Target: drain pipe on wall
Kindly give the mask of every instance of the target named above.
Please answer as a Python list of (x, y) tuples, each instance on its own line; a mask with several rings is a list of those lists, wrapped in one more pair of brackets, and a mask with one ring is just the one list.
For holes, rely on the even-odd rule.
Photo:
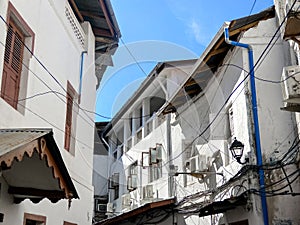
[(79, 79), (80, 77), (79, 84), (79, 92), (78, 90), (79, 94), (78, 92), (79, 96), (79, 105), (80, 103), (81, 95), (82, 85), (83, 69), (84, 58), (84, 54), (87, 54), (87, 51), (83, 51), (82, 53), (81, 51), (81, 56), (80, 71), (80, 75)]
[(265, 189), (264, 172), (262, 168), (262, 155), (261, 148), (260, 135), (258, 117), (257, 102), (256, 91), (255, 80), (254, 71), (254, 67), (253, 50), (251, 46), (252, 45), (237, 42), (229, 40), (229, 31), (228, 26), (224, 28), (224, 30), (225, 40), (228, 44), (239, 47), (246, 48), (248, 51), (249, 62), (250, 80), (250, 85), (252, 100), (251, 98), (252, 104), (252, 108), (254, 127), (256, 150), (257, 167), (258, 165), (259, 169), (259, 183), (261, 192), (260, 197), (261, 195), (261, 201), (264, 224), (265, 225), (269, 225), (268, 216), (267, 202), (266, 200)]

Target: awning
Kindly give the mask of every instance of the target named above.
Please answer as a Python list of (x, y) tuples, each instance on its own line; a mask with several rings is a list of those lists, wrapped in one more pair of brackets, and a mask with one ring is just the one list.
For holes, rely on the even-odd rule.
[(143, 222), (148, 223), (154, 224), (163, 222), (163, 220), (168, 218), (173, 209), (175, 205), (176, 200), (173, 198), (174, 199), (170, 199), (154, 202), (148, 203), (140, 207), (112, 218), (107, 219), (95, 224), (96, 225), (104, 225), (117, 224), (119, 225), (128, 223), (128, 221), (133, 224), (139, 224)]
[(222, 213), (226, 212), (228, 210), (234, 209), (239, 206), (246, 205), (248, 198), (248, 196), (246, 192), (238, 196), (229, 198), (222, 201), (216, 201), (203, 207), (199, 210), (199, 215), (200, 217)]
[(40, 201), (44, 198), (48, 198), (53, 203), (65, 198), (67, 199), (78, 198), (77, 192), (65, 165), (57, 145), (53, 137), (52, 129), (0, 129), (0, 161), (2, 176), (8, 185), (8, 193), (14, 196), (14, 202), (19, 203), (27, 198), (36, 203)]

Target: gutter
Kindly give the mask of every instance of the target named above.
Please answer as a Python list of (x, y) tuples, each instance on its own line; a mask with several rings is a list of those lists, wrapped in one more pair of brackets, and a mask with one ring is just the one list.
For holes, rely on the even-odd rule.
[(250, 86), (252, 98), (251, 100), (252, 104), (252, 108), (254, 127), (255, 140), (257, 165), (259, 169), (259, 178), (260, 190), (262, 190), (260, 195), (263, 215), (264, 225), (268, 225), (269, 224), (268, 217), (268, 213), (266, 197), (265, 192), (264, 169), (263, 171), (262, 166), (263, 165), (262, 158), (261, 147), (260, 134), (258, 117), (257, 104), (256, 90), (255, 81), (254, 67), (253, 50), (251, 46), (251, 45), (234, 41), (229, 40), (229, 30), (228, 25), (224, 28), (225, 42), (230, 45), (237, 46), (237, 47), (246, 48), (248, 51), (249, 62), (250, 80)]

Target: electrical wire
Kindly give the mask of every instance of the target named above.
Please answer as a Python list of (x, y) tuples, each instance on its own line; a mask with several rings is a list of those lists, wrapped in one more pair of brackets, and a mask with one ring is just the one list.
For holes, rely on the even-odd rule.
[[(253, 70), (257, 69), (260, 65), (259, 63), (264, 60), (264, 56), (266, 52), (267, 52), (266, 56), (270, 51), (269, 48), (272, 49), (276, 42), (273, 42), (274, 40), (284, 23), (296, 2), (298, 0), (294, 0), (294, 2), (291, 7), (291, 8), (288, 12), (279, 26), (276, 30), (272, 37), (262, 52), (258, 59), (254, 65), (252, 69)], [(203, 130), (200, 134), (195, 137), (191, 143), (192, 144), (201, 136), (208, 130), (215, 121), (219, 115), (222, 111), (222, 110), (226, 105), (230, 99), (232, 95), (236, 92), (241, 85), (243, 83), (248, 79), (252, 71), (251, 70), (233, 90), (229, 95), (219, 110), (216, 114), (216, 115), (208, 125)], [(183, 154), (185, 150), (183, 150), (180, 154), (174, 157), (167, 162), (165, 163), (167, 164), (171, 161), (175, 160), (176, 159), (181, 155)], [(277, 39), (278, 41), (278, 36)]]

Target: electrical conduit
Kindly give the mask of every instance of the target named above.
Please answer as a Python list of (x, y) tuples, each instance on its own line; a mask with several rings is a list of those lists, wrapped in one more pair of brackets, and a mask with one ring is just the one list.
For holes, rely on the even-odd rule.
[(255, 83), (254, 68), (253, 51), (252, 47), (248, 44), (241, 43), (230, 40), (229, 39), (229, 31), (228, 26), (224, 28), (224, 30), (225, 40), (228, 44), (239, 47), (246, 48), (248, 51), (249, 62), (250, 80), (250, 84), (252, 99), (252, 110), (253, 116), (254, 128), (256, 147), (256, 151), (257, 165), (259, 168), (259, 179), (261, 202), (263, 215), (264, 225), (269, 225), (268, 216), (267, 202), (266, 200), (265, 189), (264, 172), (262, 168), (262, 163), (263, 165), (262, 158), (261, 148), (260, 135), (258, 117), (257, 105), (256, 88)]

